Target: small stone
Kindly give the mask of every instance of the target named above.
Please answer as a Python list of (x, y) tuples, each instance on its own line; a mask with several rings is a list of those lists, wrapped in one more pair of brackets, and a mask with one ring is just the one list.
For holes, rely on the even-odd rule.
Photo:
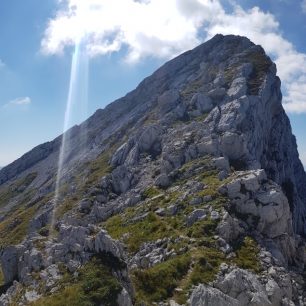
[(194, 224), (195, 222), (203, 219), (206, 218), (206, 211), (203, 209), (196, 209), (188, 216), (186, 222), (188, 227)]
[(192, 198), (189, 203), (191, 205), (196, 205), (194, 206), (202, 204), (203, 200), (202, 197), (194, 197), (196, 198)]
[(215, 211), (212, 211), (211, 214), (211, 218), (213, 221), (218, 220), (220, 219), (220, 215), (219, 212)]
[(36, 301), (37, 300), (42, 296), (38, 294), (35, 290), (30, 290), (32, 291), (26, 291), (25, 296), (26, 300), (31, 303), (32, 302)]
[(175, 215), (178, 213), (179, 207), (177, 204), (173, 204), (171, 205), (167, 208), (167, 209), (170, 215), (174, 216)]
[(156, 214), (160, 216), (164, 216), (165, 214), (165, 209), (163, 208), (158, 208), (155, 212)]

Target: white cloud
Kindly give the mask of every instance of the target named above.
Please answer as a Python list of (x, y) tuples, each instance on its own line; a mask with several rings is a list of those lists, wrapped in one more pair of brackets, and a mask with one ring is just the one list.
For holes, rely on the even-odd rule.
[(203, 41), (218, 33), (243, 35), (248, 37), (254, 42), (262, 45), (277, 63), (278, 73), (282, 79), (285, 96), (284, 105), (287, 111), (299, 113), (306, 112), (306, 54), (299, 53), (292, 44), (282, 36), (278, 21), (271, 13), (266, 13), (256, 7), (246, 11), (237, 4), (233, 4), (233, 11), (228, 14), (223, 8), (219, 0), (91, 0), (59, 0), (60, 7), (55, 17), (49, 21), (42, 43), (42, 51), (47, 54), (55, 54), (62, 53), (67, 46), (72, 46), (86, 35), (86, 46), (90, 55), (95, 56), (115, 52), (127, 47), (126, 61), (135, 62), (144, 57), (158, 57), (167, 59), (194, 47)]
[[(209, 21), (210, 17), (222, 8), (217, 1), (189, 0), (166, 0), (137, 1), (131, 0), (67, 0), (65, 8), (58, 11), (56, 17), (50, 21), (42, 43), (42, 48), (45, 53), (61, 53), (66, 45), (72, 45), (87, 33), (88, 44), (88, 50), (91, 55), (104, 54), (120, 50), (124, 46), (128, 46), (129, 50), (127, 57), (129, 61), (136, 61), (145, 56), (154, 56), (168, 58), (194, 46), (200, 43), (197, 33), (199, 27), (205, 20)], [(184, 11), (187, 2), (188, 9)]]
[(21, 97), (10, 101), (6, 104), (5, 105), (6, 107), (14, 105), (17, 106), (25, 106), (31, 104), (31, 99), (28, 97)]
[(301, 4), (303, 12), (306, 13), (306, 0), (303, 0)]

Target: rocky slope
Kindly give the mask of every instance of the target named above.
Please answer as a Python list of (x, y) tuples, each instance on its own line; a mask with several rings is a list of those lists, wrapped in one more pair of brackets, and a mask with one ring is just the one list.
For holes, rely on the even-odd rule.
[[(67, 132), (69, 148), (65, 153), (64, 170), (58, 202), (54, 200), (55, 182), (61, 137), (37, 147), (10, 165), (0, 170), (0, 233), (2, 274), (0, 278), (0, 305), (153, 305), (304, 305), (306, 301), (304, 273), (306, 224), (306, 176), (298, 156), (295, 139), (281, 103), (280, 81), (276, 74), (276, 68), (262, 48), (242, 37), (218, 35), (206, 43), (171, 60), (142, 82), (135, 90), (96, 113), (80, 126), (76, 126)], [(55, 229), (50, 228), (52, 215), (56, 218)]]

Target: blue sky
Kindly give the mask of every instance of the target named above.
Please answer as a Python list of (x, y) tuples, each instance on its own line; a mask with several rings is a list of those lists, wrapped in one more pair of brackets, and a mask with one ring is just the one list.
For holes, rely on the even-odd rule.
[[(70, 78), (71, 57), (74, 51), (74, 43), (87, 36), (85, 47), (89, 59), (88, 100), (87, 109), (76, 106), (70, 124), (79, 123), (99, 108), (105, 107), (108, 103), (132, 90), (145, 77), (151, 73), (167, 60), (184, 51), (192, 48), (219, 32), (226, 34), (231, 33), (249, 36), (254, 42), (262, 44), (278, 65), (279, 73), (282, 79), (285, 107), (291, 121), (294, 133), (297, 137), (301, 157), (306, 165), (306, 141), (304, 135), (306, 124), (306, 27), (306, 1), (272, 0), (257, 1), (249, 0), (238, 1), (218, 0), (78, 0), (2, 0), (0, 6), (0, 166), (5, 166), (38, 144), (51, 140), (62, 132)], [(84, 79), (80, 77), (76, 86), (84, 87)]]

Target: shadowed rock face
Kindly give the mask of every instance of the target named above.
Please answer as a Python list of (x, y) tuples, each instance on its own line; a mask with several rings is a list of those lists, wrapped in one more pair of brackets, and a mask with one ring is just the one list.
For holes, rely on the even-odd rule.
[[(306, 176), (298, 155), (296, 143), (287, 117), (281, 103), (280, 81), (276, 74), (276, 67), (261, 47), (242, 37), (218, 35), (206, 43), (171, 60), (139, 84), (136, 89), (96, 113), (82, 124), (69, 130), (66, 137), (69, 149), (65, 154), (63, 174), (57, 208), (54, 213), (54, 188), (61, 136), (51, 142), (38, 146), (10, 165), (0, 170), (0, 242), (3, 247), (0, 254), (3, 275), (6, 284), (13, 282), (7, 293), (0, 296), (0, 305), (8, 305), (23, 286), (27, 293), (19, 296), (21, 304), (53, 291), (61, 290), (55, 285), (63, 275), (62, 267), (71, 273), (84, 271), (93, 258), (100, 258), (111, 283), (119, 305), (132, 305), (139, 296), (149, 305), (153, 302), (162, 303), (181, 294), (182, 299), (189, 297), (191, 305), (289, 305), (306, 302), (302, 272), (305, 262), (305, 241), (299, 234), (306, 235)], [(55, 237), (49, 227), (51, 216), (55, 216)], [(164, 271), (170, 272), (161, 280), (160, 275)], [(82, 283), (82, 278), (74, 281)]]
[[(215, 35), (213, 39), (191, 51), (187, 52), (168, 62), (140, 84), (135, 90), (96, 113), (80, 126), (75, 127), (68, 131), (71, 150), (66, 159), (66, 170), (73, 169), (75, 163), (81, 163), (93, 159), (108, 146), (104, 143), (111, 136), (119, 141), (124, 133), (123, 129), (133, 127), (130, 140), (112, 159), (112, 165), (122, 164), (128, 158), (130, 164), (137, 163), (139, 155), (144, 152), (167, 155), (167, 147), (161, 148), (161, 141), (166, 128), (178, 120), (192, 120), (202, 115), (207, 114), (203, 131), (196, 131), (203, 139), (200, 149), (228, 157), (231, 163), (237, 170), (264, 168), (269, 177), (281, 186), (288, 199), (293, 216), (295, 233), (306, 234), (306, 176), (298, 155), (295, 138), (292, 134), (290, 124), (281, 104), (280, 80), (276, 75), (276, 68), (260, 46), (256, 46), (245, 37)], [(0, 171), (0, 185), (31, 172), (38, 172), (38, 176), (31, 186), (41, 188), (56, 171), (58, 154), (61, 137), (37, 147)], [(144, 130), (143, 126), (146, 120), (158, 123)], [(88, 138), (80, 141), (82, 130), (86, 125)], [(182, 163), (184, 160), (168, 161), (170, 163)]]

